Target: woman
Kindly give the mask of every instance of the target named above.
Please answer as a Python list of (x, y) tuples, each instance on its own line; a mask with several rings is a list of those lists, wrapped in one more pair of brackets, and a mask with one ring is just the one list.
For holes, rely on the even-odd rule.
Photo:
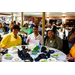
[(2, 28), (2, 24), (0, 22), (0, 33), (6, 32), (5, 31), (5, 30), (6, 29)]
[(65, 32), (65, 30), (62, 24), (61, 27), (58, 31), (59, 32), (59, 36), (62, 40), (63, 39)]
[(71, 49), (69, 54), (66, 56), (66, 60), (68, 61), (75, 62), (75, 44), (74, 44)]
[(19, 26), (18, 25), (14, 25), (12, 28), (12, 33), (7, 34), (5, 37), (4, 36), (0, 44), (0, 46), (1, 48), (6, 49), (13, 46), (21, 45), (22, 41), (21, 37), (17, 35), (17, 34), (19, 30)]
[(14, 24), (13, 21), (9, 26), (9, 33), (13, 32), (12, 31), (12, 28)]
[[(43, 45), (43, 40), (42, 36), (38, 33), (38, 27), (39, 26), (35, 25), (33, 27), (33, 33), (28, 36), (27, 39), (26, 43), (31, 43)], [(33, 42), (36, 41), (37, 41), (37, 43)]]
[(71, 49), (74, 44), (75, 40), (75, 29), (74, 27), (68, 36), (69, 47), (69, 51)]
[(62, 48), (62, 44), (63, 46), (62, 40), (57, 36), (53, 34), (55, 33), (51, 30), (48, 30), (47, 32), (47, 37), (48, 35), (47, 39), (46, 37), (45, 46), (51, 47), (61, 50)]
[(21, 26), (19, 22), (18, 23), (19, 29), (21, 29)]

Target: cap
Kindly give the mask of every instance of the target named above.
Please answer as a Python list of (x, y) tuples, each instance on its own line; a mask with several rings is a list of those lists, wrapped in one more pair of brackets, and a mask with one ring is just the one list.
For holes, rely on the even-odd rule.
[(31, 24), (31, 27), (35, 26), (33, 25), (35, 24)]

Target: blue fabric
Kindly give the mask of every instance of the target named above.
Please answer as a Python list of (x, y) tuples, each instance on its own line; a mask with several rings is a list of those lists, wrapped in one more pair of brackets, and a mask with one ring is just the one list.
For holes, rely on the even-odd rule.
[(1, 33), (3, 33), (3, 29), (1, 27), (0, 32)]
[(10, 33), (11, 33), (11, 30), (7, 31)]
[(24, 37), (23, 42), (26, 43), (27, 38), (25, 38)]
[(73, 45), (72, 43), (69, 43), (69, 49), (71, 49)]
[(9, 28), (7, 28), (7, 33), (9, 30)]

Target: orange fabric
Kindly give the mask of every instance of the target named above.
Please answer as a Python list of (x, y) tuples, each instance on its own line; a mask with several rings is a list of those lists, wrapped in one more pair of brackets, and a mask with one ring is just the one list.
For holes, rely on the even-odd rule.
[(75, 44), (74, 44), (70, 51), (70, 53), (75, 60)]

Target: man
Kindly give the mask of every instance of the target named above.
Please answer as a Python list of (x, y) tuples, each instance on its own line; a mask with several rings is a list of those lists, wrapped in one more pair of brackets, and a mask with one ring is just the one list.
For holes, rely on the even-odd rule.
[(46, 30), (53, 30), (54, 34), (56, 35), (57, 30), (56, 32), (56, 26), (52, 26), (50, 22), (49, 25), (48, 25)]
[(9, 27), (5, 25), (7, 24), (5, 23), (3, 23), (3, 27), (5, 30), (5, 32), (8, 32), (9, 31)]
[(17, 25), (13, 25), (12, 29), (12, 33), (7, 34), (5, 37), (4, 36), (0, 44), (0, 46), (1, 48), (6, 49), (13, 46), (21, 45), (22, 44), (22, 40), (20, 36), (17, 35), (17, 34), (19, 30), (19, 26)]
[(26, 40), (28, 35), (28, 32), (30, 28), (29, 29), (27, 22), (24, 27), (20, 29), (20, 33), (26, 34), (26, 35), (23, 40), (23, 43), (26, 44)]
[(33, 27), (33, 33), (28, 36), (26, 43), (28, 43), (35, 40), (40, 42), (38, 43), (41, 45), (43, 45), (43, 40), (42, 36), (38, 33), (38, 26), (36, 25), (34, 26)]
[(5, 17), (3, 21), (4, 22), (6, 22)]
[(28, 32), (28, 34), (34, 33), (33, 32), (33, 28), (34, 24), (31, 24), (31, 26)]
[(28, 32), (30, 28), (29, 28), (27, 23), (24, 25), (26, 26), (20, 29), (20, 33), (28, 34)]

